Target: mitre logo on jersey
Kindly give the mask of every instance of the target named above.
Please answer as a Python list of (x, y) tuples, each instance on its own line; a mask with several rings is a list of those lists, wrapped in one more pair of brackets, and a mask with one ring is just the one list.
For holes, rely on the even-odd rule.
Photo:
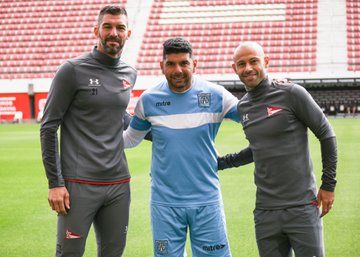
[(91, 87), (97, 87), (101, 86), (100, 80), (97, 78), (89, 78), (89, 81), (88, 86)]
[(211, 93), (199, 93), (198, 96), (198, 103), (199, 107), (204, 107), (202, 108), (210, 107), (211, 103)]
[(123, 80), (122, 83), (123, 88), (126, 89), (131, 87), (132, 85), (129, 81), (125, 80)]
[(283, 110), (284, 109), (282, 109), (278, 107), (269, 106), (268, 108), (267, 106), (267, 111), (268, 117), (273, 115), (274, 114)]
[(171, 104), (171, 102), (169, 101), (163, 101), (161, 102), (156, 102), (155, 105), (156, 107), (165, 106), (170, 106)]
[(202, 247), (204, 251), (210, 252), (217, 251), (222, 249), (227, 245), (222, 244), (219, 244), (215, 245), (210, 245), (204, 246)]

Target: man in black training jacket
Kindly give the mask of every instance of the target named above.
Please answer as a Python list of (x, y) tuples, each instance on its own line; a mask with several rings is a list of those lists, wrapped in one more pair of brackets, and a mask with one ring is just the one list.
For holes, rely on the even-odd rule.
[[(265, 55), (261, 46), (254, 42), (246, 42), (238, 46), (234, 54), (233, 69), (245, 86), (247, 93), (240, 101), (238, 105), (239, 112), (242, 117), (242, 124), (246, 137), (249, 142), (249, 147), (235, 154), (230, 154), (219, 158), (219, 169), (235, 167), (255, 161), (256, 204), (254, 215), (256, 238), (260, 257), (289, 257), (293, 249), (297, 257), (324, 257), (324, 252), (321, 217), (327, 214), (333, 207), (337, 157), (336, 139), (333, 129), (319, 107), (307, 91), (301, 86), (289, 83), (279, 83), (268, 79), (266, 70), (270, 59)], [(322, 183), (318, 193), (309, 151), (307, 131), (308, 127), (320, 141), (323, 167)]]
[[(131, 33), (128, 27), (128, 21), (126, 9), (116, 6), (106, 6), (100, 11), (94, 31), (98, 41), (92, 52), (66, 62), (61, 66), (56, 74), (51, 86), (41, 125), (41, 144), (43, 161), (49, 184), (49, 203), (52, 209), (58, 213), (58, 224), (56, 256), (69, 257), (80, 257), (84, 254), (86, 240), (91, 224), (94, 225), (98, 246), (98, 256), (107, 257), (121, 257), (125, 247), (129, 216), (130, 194), (129, 182), (130, 178), (123, 145), (123, 134), (125, 116), (130, 97), (130, 93), (136, 80), (137, 72), (131, 67), (120, 59), (124, 45)], [(58, 147), (57, 131), (60, 125), (61, 130), (60, 145)]]

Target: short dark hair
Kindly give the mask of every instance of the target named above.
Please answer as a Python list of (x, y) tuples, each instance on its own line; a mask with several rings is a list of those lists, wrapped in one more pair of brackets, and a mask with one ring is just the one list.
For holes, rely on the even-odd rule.
[(167, 58), (166, 57), (166, 55), (174, 53), (189, 53), (190, 57), (192, 57), (192, 47), (189, 41), (183, 38), (179, 37), (174, 37), (176, 38), (171, 38), (166, 40), (163, 44), (163, 59)]
[(106, 5), (108, 6), (104, 6), (100, 11), (98, 17), (98, 23), (99, 25), (102, 21), (103, 17), (105, 14), (118, 15), (125, 15), (127, 18), (127, 12), (125, 8), (120, 6), (114, 5)]

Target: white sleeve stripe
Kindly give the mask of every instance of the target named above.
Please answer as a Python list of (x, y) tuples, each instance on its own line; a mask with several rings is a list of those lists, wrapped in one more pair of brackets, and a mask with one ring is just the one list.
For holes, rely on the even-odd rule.
[(206, 124), (213, 123), (220, 123), (224, 116), (222, 113), (192, 113), (188, 114), (178, 114), (174, 115), (156, 116), (151, 116), (147, 118), (150, 123), (154, 126), (162, 126), (167, 127), (173, 129), (180, 129), (195, 128)]
[(130, 125), (127, 130), (123, 133), (124, 144), (124, 148), (132, 148), (138, 145), (143, 139), (149, 130), (145, 131), (141, 131), (133, 129)]
[(144, 109), (143, 104), (141, 96), (137, 103), (134, 111), (135, 115), (139, 117), (140, 119), (145, 120), (145, 118)]
[(237, 106), (239, 100), (237, 98), (224, 88), (223, 89), (223, 105), (224, 111), (223, 109), (224, 116), (233, 108)]

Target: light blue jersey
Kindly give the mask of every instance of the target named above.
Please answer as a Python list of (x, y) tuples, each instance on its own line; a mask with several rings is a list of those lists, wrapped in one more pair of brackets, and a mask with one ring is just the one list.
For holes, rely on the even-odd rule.
[(214, 143), (221, 121), (225, 118), (229, 118), (237, 122), (241, 121), (237, 109), (238, 99), (222, 87), (195, 77), (192, 82), (192, 87), (184, 93), (175, 93), (169, 89), (167, 80), (154, 87), (145, 91), (141, 96), (135, 109), (135, 115), (130, 124), (131, 128), (140, 131), (145, 131), (151, 129), (153, 139), (151, 173), (152, 180), (151, 185), (151, 202), (155, 204), (177, 207), (185, 207), (211, 205), (221, 202), (220, 188), (217, 170), (217, 155)]

